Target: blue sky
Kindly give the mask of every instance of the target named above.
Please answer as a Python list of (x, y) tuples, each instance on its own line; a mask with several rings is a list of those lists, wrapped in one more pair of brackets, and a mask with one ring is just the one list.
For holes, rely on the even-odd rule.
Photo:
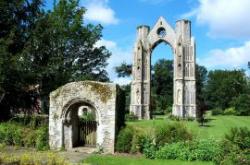
[[(84, 16), (85, 23), (102, 24), (104, 28), (103, 33), (103, 39), (96, 45), (105, 45), (112, 53), (107, 70), (112, 81), (122, 84), (130, 82), (130, 78), (117, 78), (113, 68), (123, 62), (132, 63), (133, 47), (136, 36), (136, 27), (139, 25), (148, 25), (152, 27), (160, 16), (163, 16), (172, 27), (175, 28), (175, 21), (179, 19), (189, 19), (192, 23), (192, 35), (195, 37), (197, 46), (197, 63), (206, 66), (209, 70), (216, 69), (238, 69), (240, 68), (247, 69), (247, 61), (250, 61), (250, 0), (81, 0), (80, 5), (87, 8), (87, 12)], [(169, 45), (160, 44), (154, 51), (152, 59), (153, 63), (159, 58), (173, 59)], [(50, 9), (54, 0), (46, 0), (46, 7)]]

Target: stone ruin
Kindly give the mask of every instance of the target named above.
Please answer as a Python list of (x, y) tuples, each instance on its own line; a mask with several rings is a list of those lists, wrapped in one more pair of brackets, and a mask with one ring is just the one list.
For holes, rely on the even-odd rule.
[[(49, 138), (50, 149), (59, 150), (63, 148), (67, 150), (71, 149), (75, 147), (83, 146), (81, 138), (85, 140), (84, 144), (92, 145), (99, 151), (106, 153), (114, 153), (115, 145), (116, 135), (120, 127), (124, 124), (125, 102), (124, 94), (117, 85), (109, 83), (104, 83), (89, 81), (82, 81), (69, 83), (50, 93)], [(167, 23), (163, 17), (160, 18), (152, 29), (148, 26), (143, 25), (138, 27), (137, 32), (137, 39), (135, 45), (132, 71), (131, 96), (130, 112), (136, 115), (140, 119), (150, 119), (151, 59), (151, 55), (153, 50), (159, 43), (164, 42), (171, 46), (174, 57), (174, 91), (173, 115), (181, 117), (196, 117), (196, 90), (195, 67), (195, 41), (191, 34), (191, 23), (187, 20), (180, 20), (176, 22), (176, 28), (174, 29)], [(94, 118), (92, 121), (84, 121), (85, 124), (81, 124), (81, 116), (92, 113)], [(91, 127), (86, 127), (86, 125)]]
[(174, 74), (173, 79), (174, 83), (172, 115), (180, 117), (196, 117), (196, 89), (195, 66), (196, 53), (195, 42), (194, 38), (191, 35), (191, 22), (187, 20), (181, 20), (177, 21), (175, 29), (170, 26), (163, 17), (160, 17), (156, 24), (151, 30), (149, 26), (144, 25), (137, 27), (137, 37), (136, 42), (134, 48), (134, 54), (132, 71), (132, 75), (133, 79), (131, 85), (131, 97), (130, 112), (137, 116), (140, 119), (150, 119), (151, 79), (151, 55), (153, 50), (159, 43), (164, 42), (168, 44), (172, 49), (173, 54), (174, 58)]
[[(95, 142), (94, 146), (97, 150), (102, 151), (105, 153), (114, 153), (115, 140), (116, 134), (119, 128), (123, 124), (124, 118), (124, 114), (122, 106), (125, 107), (122, 98), (122, 93), (120, 89), (117, 85), (109, 83), (104, 83), (89, 81), (81, 81), (79, 82), (75, 82), (69, 83), (61, 87), (54, 91), (50, 95), (50, 103), (49, 126), (49, 140), (50, 148), (55, 150), (59, 150), (63, 148), (67, 150), (71, 149), (75, 147), (79, 147), (80, 128), (79, 119), (78, 115), (83, 113), (78, 111), (80, 110), (87, 109), (87, 111), (93, 110), (95, 114), (96, 128), (92, 134), (95, 133), (95, 136), (93, 136)], [(90, 135), (91, 131), (88, 130)]]

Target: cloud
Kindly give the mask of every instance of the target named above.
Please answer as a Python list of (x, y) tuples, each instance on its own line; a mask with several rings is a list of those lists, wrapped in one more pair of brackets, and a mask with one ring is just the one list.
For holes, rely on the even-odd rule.
[(210, 51), (204, 58), (198, 59), (197, 60), (198, 63), (205, 66), (209, 69), (221, 68), (222, 69), (239, 69), (246, 68), (247, 66), (248, 61), (250, 61), (250, 52), (249, 54), (250, 46), (250, 41), (246, 41), (242, 46), (229, 48), (224, 50), (220, 49), (215, 49)]
[(131, 82), (131, 78), (130, 77), (122, 78), (118, 78), (116, 73), (115, 72), (114, 68), (124, 62), (128, 63), (128, 64), (132, 63), (132, 48), (130, 48), (128, 49), (119, 47), (116, 42), (108, 40), (102, 39), (96, 43), (96, 46), (106, 46), (107, 49), (111, 51), (112, 55), (111, 56), (108, 60), (107, 63), (108, 61), (107, 71), (111, 80), (115, 83), (117, 83), (121, 85), (127, 84)]
[(250, 1), (248, 0), (199, 0), (198, 6), (189, 12), (184, 14), (185, 15), (181, 15), (186, 18), (191, 17), (195, 17), (198, 24), (205, 25), (209, 26), (209, 35), (213, 37), (217, 37), (238, 38), (245, 38), (249, 39), (250, 37)]
[(87, 7), (87, 11), (85, 17), (85, 18), (90, 21), (94, 21), (105, 25), (116, 24), (118, 24), (119, 20), (115, 15), (115, 11), (108, 6), (108, 0), (88, 0), (85, 4), (86, 9)]

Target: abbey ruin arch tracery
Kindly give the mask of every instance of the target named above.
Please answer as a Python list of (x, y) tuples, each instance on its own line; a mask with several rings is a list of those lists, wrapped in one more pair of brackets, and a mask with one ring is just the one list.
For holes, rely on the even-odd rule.
[(132, 75), (133, 79), (131, 85), (131, 99), (130, 112), (136, 115), (140, 119), (150, 119), (150, 105), (151, 71), (151, 55), (154, 48), (161, 42), (165, 42), (171, 46), (174, 57), (174, 86), (173, 107), (172, 111), (173, 115), (181, 117), (196, 117), (196, 90), (195, 67), (195, 41), (193, 37), (191, 37), (191, 22), (187, 20), (180, 20), (176, 22), (175, 30), (167, 23), (163, 17), (161, 16), (151, 31), (149, 26), (142, 25), (137, 28), (137, 37), (136, 42), (134, 48), (134, 55), (133, 62)]

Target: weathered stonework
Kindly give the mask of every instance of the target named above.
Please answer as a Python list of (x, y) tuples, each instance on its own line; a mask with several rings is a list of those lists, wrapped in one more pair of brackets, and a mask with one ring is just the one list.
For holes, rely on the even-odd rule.
[(119, 87), (117, 85), (109, 83), (104, 83), (89, 81), (82, 81), (76, 82), (69, 83), (61, 87), (54, 91), (50, 95), (50, 104), (49, 127), (49, 140), (50, 148), (56, 150), (60, 150), (61, 148), (70, 149), (74, 147), (75, 139), (77, 135), (76, 131), (77, 127), (76, 118), (78, 114), (76, 110), (76, 115), (73, 115), (73, 111), (80, 107), (85, 106), (90, 107), (90, 109), (94, 109), (96, 112), (97, 128), (96, 147), (102, 150), (106, 153), (113, 153), (115, 144), (115, 137), (118, 126), (117, 125), (117, 119), (116, 119), (118, 111), (117, 100), (119, 91)]
[(150, 119), (150, 111), (151, 79), (151, 55), (154, 48), (161, 42), (165, 42), (171, 46), (174, 57), (174, 83), (173, 100), (174, 100), (172, 113), (176, 116), (183, 117), (196, 117), (196, 90), (195, 67), (195, 41), (193, 37), (191, 37), (191, 22), (187, 20), (180, 20), (176, 22), (176, 28), (174, 29), (167, 23), (163, 17), (161, 16), (151, 31), (149, 26), (142, 25), (137, 28), (137, 39), (134, 48), (134, 57), (133, 62), (132, 75), (133, 79), (131, 85), (131, 99), (130, 112), (136, 115), (140, 119)]

